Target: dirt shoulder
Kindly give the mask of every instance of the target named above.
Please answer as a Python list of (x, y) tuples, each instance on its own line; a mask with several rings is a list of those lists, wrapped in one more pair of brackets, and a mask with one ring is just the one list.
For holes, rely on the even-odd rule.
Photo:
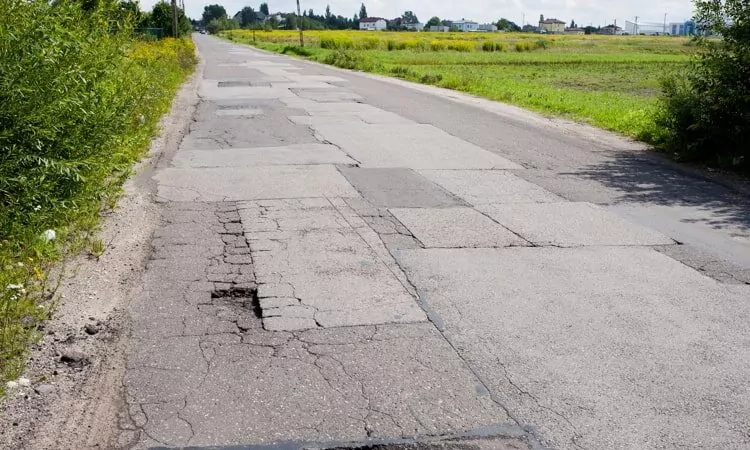
[(161, 220), (160, 205), (155, 202), (151, 174), (161, 161), (167, 161), (187, 131), (197, 98), (197, 89), (203, 68), (202, 62), (194, 74), (182, 87), (174, 100), (169, 114), (162, 119), (160, 135), (152, 142), (148, 155), (135, 169), (135, 176), (124, 185), (124, 195), (115, 210), (103, 218), (100, 237), (106, 244), (106, 252), (98, 259), (80, 255), (66, 262), (62, 282), (58, 290), (60, 305), (52, 320), (46, 323), (43, 330), (44, 336), (30, 351), (26, 370), (19, 386), (10, 391), (0, 407), (0, 448), (67, 449), (126, 447), (127, 442), (117, 442), (120, 431), (120, 414), (123, 406), (122, 383), (130, 325), (126, 305), (141, 287), (141, 276), (151, 249), (150, 237)]

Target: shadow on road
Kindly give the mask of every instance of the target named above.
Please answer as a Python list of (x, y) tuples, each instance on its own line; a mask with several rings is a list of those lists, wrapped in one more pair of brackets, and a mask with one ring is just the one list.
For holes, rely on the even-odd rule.
[(718, 229), (730, 228), (742, 231), (750, 231), (750, 199), (745, 195), (733, 191), (719, 184), (683, 173), (665, 163), (650, 159), (648, 156), (622, 153), (612, 155), (603, 161), (567, 174), (596, 181), (620, 193), (617, 202), (689, 208), (694, 211), (694, 217), (680, 219), (686, 223), (702, 223)]

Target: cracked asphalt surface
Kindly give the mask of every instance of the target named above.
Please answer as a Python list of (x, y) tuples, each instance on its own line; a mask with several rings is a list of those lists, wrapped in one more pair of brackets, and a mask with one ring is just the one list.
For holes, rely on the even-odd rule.
[(643, 153), (637, 145), (586, 127), (553, 121), (498, 104), (442, 90), (333, 69), (202, 36), (195, 37), (204, 65), (190, 129), (171, 158), (161, 162), (154, 175), (162, 224), (151, 239), (152, 252), (139, 291), (128, 307), (133, 324), (123, 384), (125, 399), (119, 443), (128, 448), (220, 448), (525, 449), (746, 448), (750, 447), (750, 329), (750, 222), (747, 199), (717, 185), (685, 175)]

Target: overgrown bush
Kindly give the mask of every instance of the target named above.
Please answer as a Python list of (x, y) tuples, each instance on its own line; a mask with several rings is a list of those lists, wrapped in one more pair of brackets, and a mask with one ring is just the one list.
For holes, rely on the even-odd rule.
[(697, 54), (689, 68), (682, 73), (664, 80), (660, 111), (655, 121), (665, 132), (658, 138), (659, 144), (682, 160), (701, 161), (722, 167), (745, 171), (750, 170), (750, 4), (745, 0), (698, 0), (696, 4), (696, 17), (699, 28), (705, 32), (712, 32), (716, 37), (696, 37)]
[(313, 56), (313, 51), (306, 47), (302, 47), (298, 45), (285, 45), (281, 52), (283, 54), (293, 54), (305, 57)]
[(0, 4), (0, 395), (7, 378), (18, 375), (26, 346), (34, 336), (38, 323), (49, 310), (39, 301), (46, 295), (44, 285), (50, 262), (66, 253), (81, 235), (94, 230), (102, 204), (115, 198), (131, 164), (141, 155), (153, 134), (158, 118), (167, 108), (176, 89), (196, 63), (191, 41), (170, 39), (154, 42), (137, 41), (133, 36), (127, 20), (113, 24), (115, 2), (100, 1), (97, 6), (84, 11), (78, 2), (49, 2), (45, 0), (3, 0)]
[(346, 50), (337, 50), (327, 55), (324, 60), (324, 63), (347, 69), (368, 71), (373, 68), (372, 62), (362, 54), (358, 52)]

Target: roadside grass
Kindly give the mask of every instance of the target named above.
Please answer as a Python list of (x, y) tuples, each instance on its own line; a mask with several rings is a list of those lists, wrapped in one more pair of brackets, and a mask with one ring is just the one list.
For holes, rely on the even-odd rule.
[[(673, 37), (618, 36), (566, 36), (513, 33), (390, 33), (347, 31), (310, 31), (305, 33), (307, 45), (301, 55), (305, 58), (342, 67), (367, 71), (465, 92), (516, 105), (545, 114), (563, 117), (590, 124), (650, 143), (657, 142), (659, 131), (654, 125), (662, 79), (685, 68), (695, 48), (689, 39)], [(240, 30), (222, 33), (225, 38), (271, 51), (298, 55), (302, 52), (288, 51), (290, 46), (296, 46), (297, 33), (284, 31), (257, 32), (253, 41), (252, 32)]]
[(96, 13), (83, 13), (73, 1), (55, 6), (43, 1), (12, 0), (0, 6), (0, 170), (0, 398), (5, 394), (6, 382), (17, 378), (22, 371), (28, 346), (41, 336), (44, 321), (54, 312), (56, 280), (50, 276), (65, 257), (88, 248), (99, 256), (105, 249), (95, 236), (102, 211), (114, 207), (133, 164), (143, 155), (157, 130), (159, 118), (167, 111), (179, 86), (194, 69), (196, 62), (194, 45), (189, 39), (168, 39), (151, 42), (138, 40), (123, 29), (113, 33), (109, 23)]

